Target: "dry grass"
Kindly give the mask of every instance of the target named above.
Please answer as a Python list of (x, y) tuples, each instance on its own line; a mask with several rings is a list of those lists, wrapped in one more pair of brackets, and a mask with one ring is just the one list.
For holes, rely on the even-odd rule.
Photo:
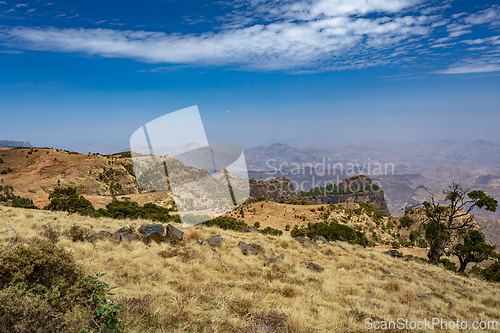
[[(252, 233), (244, 234), (212, 228), (200, 227), (186, 230), (186, 240), (177, 245), (168, 243), (146, 245), (142, 242), (118, 243), (106, 239), (93, 243), (73, 241), (63, 232), (75, 224), (95, 231), (104, 230), (113, 232), (124, 226), (139, 226), (147, 221), (92, 219), (64, 213), (3, 208), (6, 218), (17, 231), (19, 239), (24, 240), (42, 233), (48, 223), (62, 232), (56, 243), (70, 250), (89, 275), (101, 271), (106, 273), (103, 280), (116, 287), (114, 299), (128, 304), (122, 318), (127, 321), (125, 332), (237, 332), (247, 327), (251, 316), (274, 309), (287, 314), (291, 325), (296, 332), (309, 328), (312, 332), (365, 332), (365, 319), (390, 320), (405, 318), (416, 321), (438, 317), (447, 320), (500, 320), (500, 285), (460, 276), (441, 268), (390, 257), (371, 250), (343, 243), (315, 247), (301, 245), (288, 236), (273, 237)], [(244, 256), (236, 246), (240, 240), (260, 245), (264, 254)], [(204, 239), (213, 234), (221, 234), (224, 240), (223, 248), (212, 248), (199, 245), (194, 239)], [(285, 254), (285, 260), (264, 267), (266, 253), (271, 247), (276, 255)], [(299, 264), (303, 261), (311, 261), (326, 268), (322, 273), (317, 273)], [(6, 234), (2, 234), (2, 244), (7, 244)], [(325, 255), (333, 250), (335, 256)]]

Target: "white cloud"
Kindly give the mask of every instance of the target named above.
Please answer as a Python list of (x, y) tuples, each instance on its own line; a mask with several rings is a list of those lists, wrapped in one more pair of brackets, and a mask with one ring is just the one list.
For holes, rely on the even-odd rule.
[(16, 6), (14, 7), (18, 8), (23, 7), (27, 7), (27, 4), (16, 4)]
[(1, 4), (7, 5), (7, 2), (3, 1), (0, 1), (0, 5)]
[[(414, 0), (234, 0), (226, 4), (235, 8), (231, 15), (220, 19), (222, 26), (213, 31), (197, 34), (184, 34), (128, 30), (42, 27), (28, 27), (0, 28), (0, 42), (7, 46), (24, 49), (57, 52), (80, 53), (105, 57), (128, 58), (143, 62), (167, 65), (150, 71), (163, 71), (171, 65), (182, 66), (199, 66), (210, 65), (257, 70), (285, 70), (296, 73), (359, 68), (392, 64), (415, 62), (415, 58), (427, 54), (434, 56), (444, 56), (447, 48), (461, 41), (463, 35), (473, 32), (475, 25), (486, 23), (494, 23), (500, 11), (500, 7), (494, 6), (474, 14), (462, 13), (444, 18), (443, 9), (450, 6), (450, 1)], [(125, 24), (102, 20), (92, 23), (120, 25)], [(473, 64), (460, 64), (461, 68), (473, 68)], [(444, 71), (459, 71), (459, 65)], [(472, 41), (468, 44), (474, 46), (481, 43)], [(490, 48), (494, 46), (495, 40), (490, 40)]]
[[(143, 62), (200, 65), (225, 65), (264, 70), (274, 70), (316, 67), (320, 61), (320, 67), (327, 68), (364, 67), (373, 64), (382, 64), (391, 61), (387, 56), (379, 52), (395, 46), (403, 45), (410, 37), (426, 35), (430, 30), (425, 25), (429, 19), (425, 17), (413, 16), (402, 16), (374, 18), (339, 16), (332, 16), (303, 22), (292, 22), (284, 21), (261, 25), (257, 24), (249, 27), (228, 29), (217, 33), (210, 32), (198, 35), (183, 35), (141, 31), (122, 31), (106, 29), (85, 29), (27, 28), (18, 27), (4, 30), (4, 41), (9, 45), (16, 45), (26, 49), (84, 53), (106, 57), (132, 58)], [(396, 10), (409, 1), (380, 1), (383, 5), (384, 10)], [(332, 12), (334, 9), (325, 5), (315, 10), (313, 16), (317, 18), (318, 13)], [(353, 12), (352, 7), (345, 1), (337, 1), (344, 3), (345, 7), (336, 8), (335, 12)], [(363, 13), (375, 7), (368, 6)], [(377, 2), (372, 0), (367, 3)]]
[(500, 63), (493, 63), (482, 61), (470, 61), (469, 63), (465, 62), (452, 66), (447, 69), (434, 72), (440, 74), (464, 74), (483, 73), (496, 72), (500, 71)]
[(464, 18), (465, 22), (472, 24), (477, 25), (488, 23), (493, 23), (495, 24), (500, 23), (500, 7), (496, 5), (493, 6), (485, 10), (481, 11), (476, 14), (472, 14)]

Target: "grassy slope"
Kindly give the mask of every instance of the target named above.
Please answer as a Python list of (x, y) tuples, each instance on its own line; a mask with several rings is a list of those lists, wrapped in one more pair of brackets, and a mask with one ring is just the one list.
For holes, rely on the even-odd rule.
[[(225, 246), (215, 249), (199, 245), (193, 240), (176, 245), (170, 244), (116, 243), (108, 239), (91, 243), (73, 242), (62, 235), (57, 243), (71, 251), (89, 274), (101, 271), (107, 273), (103, 280), (117, 287), (114, 298), (121, 301), (150, 294), (150, 298), (135, 299), (136, 308), (130, 307), (122, 314), (127, 323), (125, 332), (224, 332), (238, 330), (248, 326), (248, 316), (264, 310), (275, 309), (287, 313), (297, 331), (309, 328), (316, 332), (364, 332), (364, 318), (395, 320), (402, 317), (415, 321), (437, 317), (449, 320), (500, 320), (500, 285), (486, 283), (477, 279), (461, 277), (442, 268), (394, 258), (349, 244), (320, 245), (318, 249), (300, 244), (288, 236), (272, 237), (259, 234), (244, 234), (212, 228), (199, 227), (185, 230), (188, 237), (205, 239), (212, 234), (222, 234)], [(91, 227), (95, 233), (100, 230), (114, 231), (123, 226), (134, 225), (139, 226), (148, 221), (122, 221), (107, 219), (93, 219), (56, 212), (34, 211), (2, 207), (6, 218), (16, 230), (21, 241), (41, 233), (44, 225), (48, 223), (62, 231), (74, 224)], [(264, 267), (264, 254), (244, 256), (238, 248), (233, 248), (240, 240), (258, 244), (266, 251), (271, 247), (276, 254), (285, 254), (284, 262)], [(300, 261), (311, 261), (324, 266), (325, 272), (316, 273), (301, 266)], [(6, 234), (1, 234), (3, 245), (7, 243)], [(417, 296), (428, 295), (432, 302)], [(326, 256), (329, 251), (334, 251), (336, 256)]]

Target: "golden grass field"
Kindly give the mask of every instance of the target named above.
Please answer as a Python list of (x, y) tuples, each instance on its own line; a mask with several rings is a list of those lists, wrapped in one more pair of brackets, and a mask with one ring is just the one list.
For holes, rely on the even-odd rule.
[[(198, 226), (184, 230), (186, 239), (178, 244), (163, 243), (146, 245), (142, 242), (120, 243), (107, 239), (93, 242), (74, 242), (62, 234), (56, 243), (70, 251), (89, 275), (105, 271), (104, 281), (115, 287), (113, 300), (137, 305), (127, 306), (120, 316), (125, 322), (124, 332), (255, 332), (246, 330), (252, 317), (262, 311), (277, 310), (286, 314), (293, 332), (365, 332), (365, 320), (396, 320), (400, 318), (418, 321), (435, 318), (472, 322), (478, 320), (500, 322), (500, 285), (485, 282), (473, 277), (463, 277), (439, 267), (390, 257), (374, 250), (343, 243), (313, 246), (300, 244), (288, 235), (273, 237), (255, 233), (242, 233)], [(87, 227), (94, 232), (105, 230), (113, 232), (124, 226), (138, 227), (151, 221), (95, 219), (59, 212), (36, 211), (2, 207), (6, 219), (17, 232), (17, 241), (21, 242), (35, 236), (43, 237), (44, 225), (49, 224), (62, 233), (73, 225)], [(224, 240), (222, 248), (201, 247), (195, 240), (199, 238), (204, 240), (212, 234), (221, 234)], [(260, 245), (263, 251), (257, 255), (244, 255), (236, 246), (240, 240)], [(264, 267), (269, 248), (277, 255), (285, 253), (285, 260)], [(320, 273), (307, 269), (301, 261), (313, 262), (326, 268)], [(8, 245), (10, 238), (8, 234), (0, 234), (2, 245)], [(335, 256), (325, 255), (333, 251)]]

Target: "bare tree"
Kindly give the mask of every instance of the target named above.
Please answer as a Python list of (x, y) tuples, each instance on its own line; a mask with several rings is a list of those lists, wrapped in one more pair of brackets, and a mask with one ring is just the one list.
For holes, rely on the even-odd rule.
[(498, 205), (498, 201), (487, 195), (482, 191), (478, 190), (470, 191), (461, 187), (459, 182), (453, 182), (451, 186), (446, 190), (442, 192), (445, 194), (445, 204), (443, 205), (436, 200), (435, 195), (428, 190), (423, 186), (418, 187), (425, 190), (429, 195), (429, 201), (425, 201), (421, 204), (408, 207), (405, 210), (405, 216), (414, 218), (420, 220), (420, 225), (424, 232), (424, 236), (429, 246), (428, 256), (430, 263), (437, 264), (453, 238), (457, 238), (459, 231), (473, 229), (475, 225), (472, 211), (477, 208), (495, 212)]

